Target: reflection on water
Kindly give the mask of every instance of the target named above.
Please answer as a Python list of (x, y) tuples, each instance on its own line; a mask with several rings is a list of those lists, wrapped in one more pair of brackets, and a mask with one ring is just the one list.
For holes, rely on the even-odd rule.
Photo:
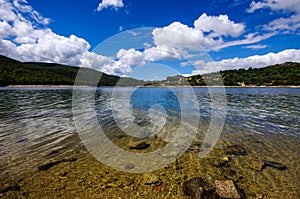
[[(73, 120), (72, 109), (72, 88), (0, 88), (0, 95), (0, 181), (7, 182), (22, 178), (28, 173), (37, 172), (37, 166), (52, 158), (52, 154), (57, 153), (62, 157), (72, 155), (81, 149)], [(252, 157), (271, 157), (276, 160), (281, 160), (290, 167), (286, 174), (288, 181), (291, 180), (292, 184), (287, 184), (279, 190), (286, 192), (291, 191), (293, 195), (299, 182), (296, 178), (298, 169), (299, 176), (299, 147), (300, 126), (300, 109), (299, 105), (300, 89), (292, 88), (226, 88), (226, 94), (228, 106), (225, 126), (221, 145), (227, 142), (248, 143), (248, 150), (253, 152)], [(196, 114), (192, 111), (195, 105), (199, 106), (201, 126), (200, 133), (207, 127), (211, 112), (209, 91), (205, 88), (194, 88), (198, 101), (194, 103), (194, 99), (185, 97), (185, 102), (178, 102), (178, 95), (190, 96), (192, 91), (185, 88), (113, 88), (106, 87), (98, 89), (95, 96), (96, 113), (99, 122), (107, 134), (121, 133), (117, 123), (128, 127), (132, 124), (136, 124), (141, 127), (149, 127), (149, 124), (157, 124), (156, 129), (150, 125), (153, 131), (157, 131), (162, 124), (170, 127), (167, 131), (173, 131), (181, 117), (181, 108), (190, 108), (191, 121), (199, 119), (192, 117)], [(164, 120), (154, 121), (148, 116), (151, 112), (162, 118), (168, 117)], [(196, 168), (199, 163), (189, 157), (188, 161), (195, 162), (189, 164), (188, 168)], [(276, 188), (278, 173), (273, 173), (273, 184)], [(86, 95), (90, 94), (93, 90), (85, 89)], [(130, 109), (123, 103), (129, 101)], [(253, 135), (258, 142), (252, 143)], [(240, 181), (242, 185), (247, 186), (247, 182)], [(288, 183), (283, 178), (278, 181)], [(267, 143), (260, 146), (259, 142)], [(262, 181), (264, 183), (269, 186), (269, 183)], [(240, 165), (245, 164), (241, 161)], [(83, 113), (88, 110), (82, 110)], [(199, 166), (203, 169), (203, 165)]]

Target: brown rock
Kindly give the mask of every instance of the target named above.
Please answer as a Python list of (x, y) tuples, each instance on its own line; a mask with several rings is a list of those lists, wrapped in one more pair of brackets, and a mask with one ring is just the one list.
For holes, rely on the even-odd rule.
[(279, 170), (286, 170), (287, 168), (285, 165), (277, 162), (267, 161), (265, 161), (265, 165)]
[(216, 180), (215, 183), (216, 187), (216, 191), (218, 195), (222, 198), (234, 199), (238, 199), (242, 198), (242, 194), (240, 192), (237, 188), (235, 184), (232, 180)]
[(143, 150), (149, 148), (150, 146), (151, 145), (145, 142), (138, 142), (140, 143), (136, 143), (129, 147), (131, 149), (139, 150)]
[(225, 148), (225, 153), (229, 155), (243, 155), (241, 156), (247, 155), (247, 153), (245, 149), (245, 148), (240, 145), (231, 145)]
[(259, 171), (263, 170), (266, 166), (265, 162), (264, 161), (254, 160), (256, 161), (252, 161), (250, 166), (251, 168), (256, 170)]
[(217, 194), (215, 192), (214, 188), (212, 187), (200, 177), (195, 177), (183, 183), (183, 191), (185, 195), (190, 196), (195, 199), (212, 199), (217, 198)]

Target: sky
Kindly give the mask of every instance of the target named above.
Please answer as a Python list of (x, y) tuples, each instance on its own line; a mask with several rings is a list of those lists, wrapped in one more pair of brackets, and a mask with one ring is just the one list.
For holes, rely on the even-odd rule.
[(186, 76), (224, 70), (244, 68), (257, 68), (289, 61), (300, 62), (300, 4), (298, 0), (187, 0), (183, 1), (167, 0), (154, 0), (150, 1), (138, 0), (51, 0), (0, 0), (0, 54), (25, 62), (51, 62), (75, 66), (92, 68), (110, 74), (121, 76), (128, 76), (140, 79), (151, 80), (163, 79), (168, 76), (179, 74)]

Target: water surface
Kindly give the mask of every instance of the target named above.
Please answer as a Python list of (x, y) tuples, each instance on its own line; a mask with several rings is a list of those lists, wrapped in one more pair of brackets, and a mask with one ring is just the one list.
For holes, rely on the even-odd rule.
[[(98, 89), (95, 95), (95, 105), (98, 122), (116, 145), (128, 149), (127, 143), (132, 141), (133, 137), (119, 136), (124, 134), (118, 126), (120, 122), (129, 129), (134, 130), (132, 123), (141, 127), (149, 126), (148, 132), (149, 142), (153, 142), (152, 146), (163, 147), (166, 143), (156, 142), (151, 135), (151, 127), (153, 132), (162, 131), (166, 134), (175, 132), (182, 115), (181, 109), (190, 110), (190, 123), (199, 122), (199, 135), (190, 149), (179, 159), (180, 169), (178, 163), (154, 172), (163, 182), (164, 189), (157, 191), (155, 187), (148, 186), (143, 183), (143, 174), (134, 174), (116, 171), (100, 163), (92, 157), (80, 142), (73, 119), (72, 106), (72, 88), (0, 88), (0, 184), (2, 189), (13, 184), (21, 185), (21, 191), (12, 190), (1, 193), (4, 198), (17, 198), (21, 195), (31, 198), (45, 197), (64, 198), (79, 196), (86, 198), (118, 198), (122, 192), (125, 198), (143, 198), (147, 192), (148, 198), (184, 198), (181, 188), (183, 181), (192, 177), (201, 176), (209, 181), (221, 178), (233, 178), (248, 196), (253, 196), (261, 194), (268, 198), (280, 198), (284, 197), (295, 198), (299, 193), (299, 163), (300, 109), (299, 105), (300, 89), (296, 88), (226, 88), (227, 112), (224, 129), (219, 142), (207, 158), (200, 159), (197, 157), (203, 136), (209, 124), (212, 108), (208, 88), (197, 88), (193, 90), (185, 88), (141, 88), (121, 87), (117, 88), (105, 87)], [(230, 169), (235, 170), (237, 174), (230, 176), (226, 175), (227, 168), (213, 168), (210, 164), (211, 159), (223, 157), (222, 148), (232, 144), (241, 144), (247, 149), (248, 155), (244, 157), (231, 157)], [(284, 171), (267, 168), (263, 171), (254, 171), (249, 168), (250, 161), (258, 159), (267, 159), (285, 164), (289, 169)], [(38, 166), (53, 160), (67, 159), (76, 156), (77, 162), (64, 162), (46, 171), (38, 171)], [(151, 126), (151, 119), (148, 114), (152, 110), (157, 111), (162, 117), (167, 116), (165, 120), (161, 120), (163, 127)], [(195, 103), (200, 114), (200, 118), (195, 118)], [(91, 94), (92, 89), (82, 89), (87, 95)], [(131, 112), (129, 112), (124, 102), (129, 102)], [(181, 95), (186, 101), (177, 100)], [(197, 102), (191, 96), (195, 95)], [(82, 110), (83, 114), (89, 110)]]

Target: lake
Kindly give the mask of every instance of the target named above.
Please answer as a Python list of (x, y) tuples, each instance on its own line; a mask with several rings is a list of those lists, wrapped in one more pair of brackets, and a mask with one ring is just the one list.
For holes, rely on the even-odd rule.
[[(226, 88), (222, 101), (227, 103), (226, 110), (219, 107), (217, 102), (213, 107), (210, 92), (207, 88), (140, 88), (126, 87), (78, 88), (77, 104), (87, 104), (75, 108), (73, 88), (57, 88), (0, 88), (0, 196), (4, 198), (75, 198), (190, 198), (182, 192), (182, 183), (194, 177), (200, 177), (213, 185), (216, 180), (230, 179), (234, 181), (247, 198), (298, 198), (300, 184), (299, 177), (300, 153), (299, 149), (300, 139), (300, 88)], [(211, 120), (214, 108), (218, 109), (216, 121), (224, 121), (222, 132), (217, 138), (216, 143), (203, 143)], [(228, 147), (237, 145), (245, 150), (246, 154), (236, 154), (228, 152)], [(205, 146), (212, 150), (204, 158), (197, 155)], [(109, 148), (108, 142), (119, 148), (106, 153)], [(280, 169), (269, 162), (285, 165), (286, 169)], [(257, 169), (255, 166), (257, 162), (263, 162), (265, 167)], [(172, 151), (162, 150), (171, 144)], [(136, 143), (145, 143), (140, 149)], [(174, 149), (179, 149), (178, 153), (172, 153)], [(217, 117), (226, 113), (225, 118)], [(171, 142), (175, 138), (179, 142)], [(111, 141), (104, 142), (103, 138)], [(139, 160), (144, 157), (145, 162)]]

